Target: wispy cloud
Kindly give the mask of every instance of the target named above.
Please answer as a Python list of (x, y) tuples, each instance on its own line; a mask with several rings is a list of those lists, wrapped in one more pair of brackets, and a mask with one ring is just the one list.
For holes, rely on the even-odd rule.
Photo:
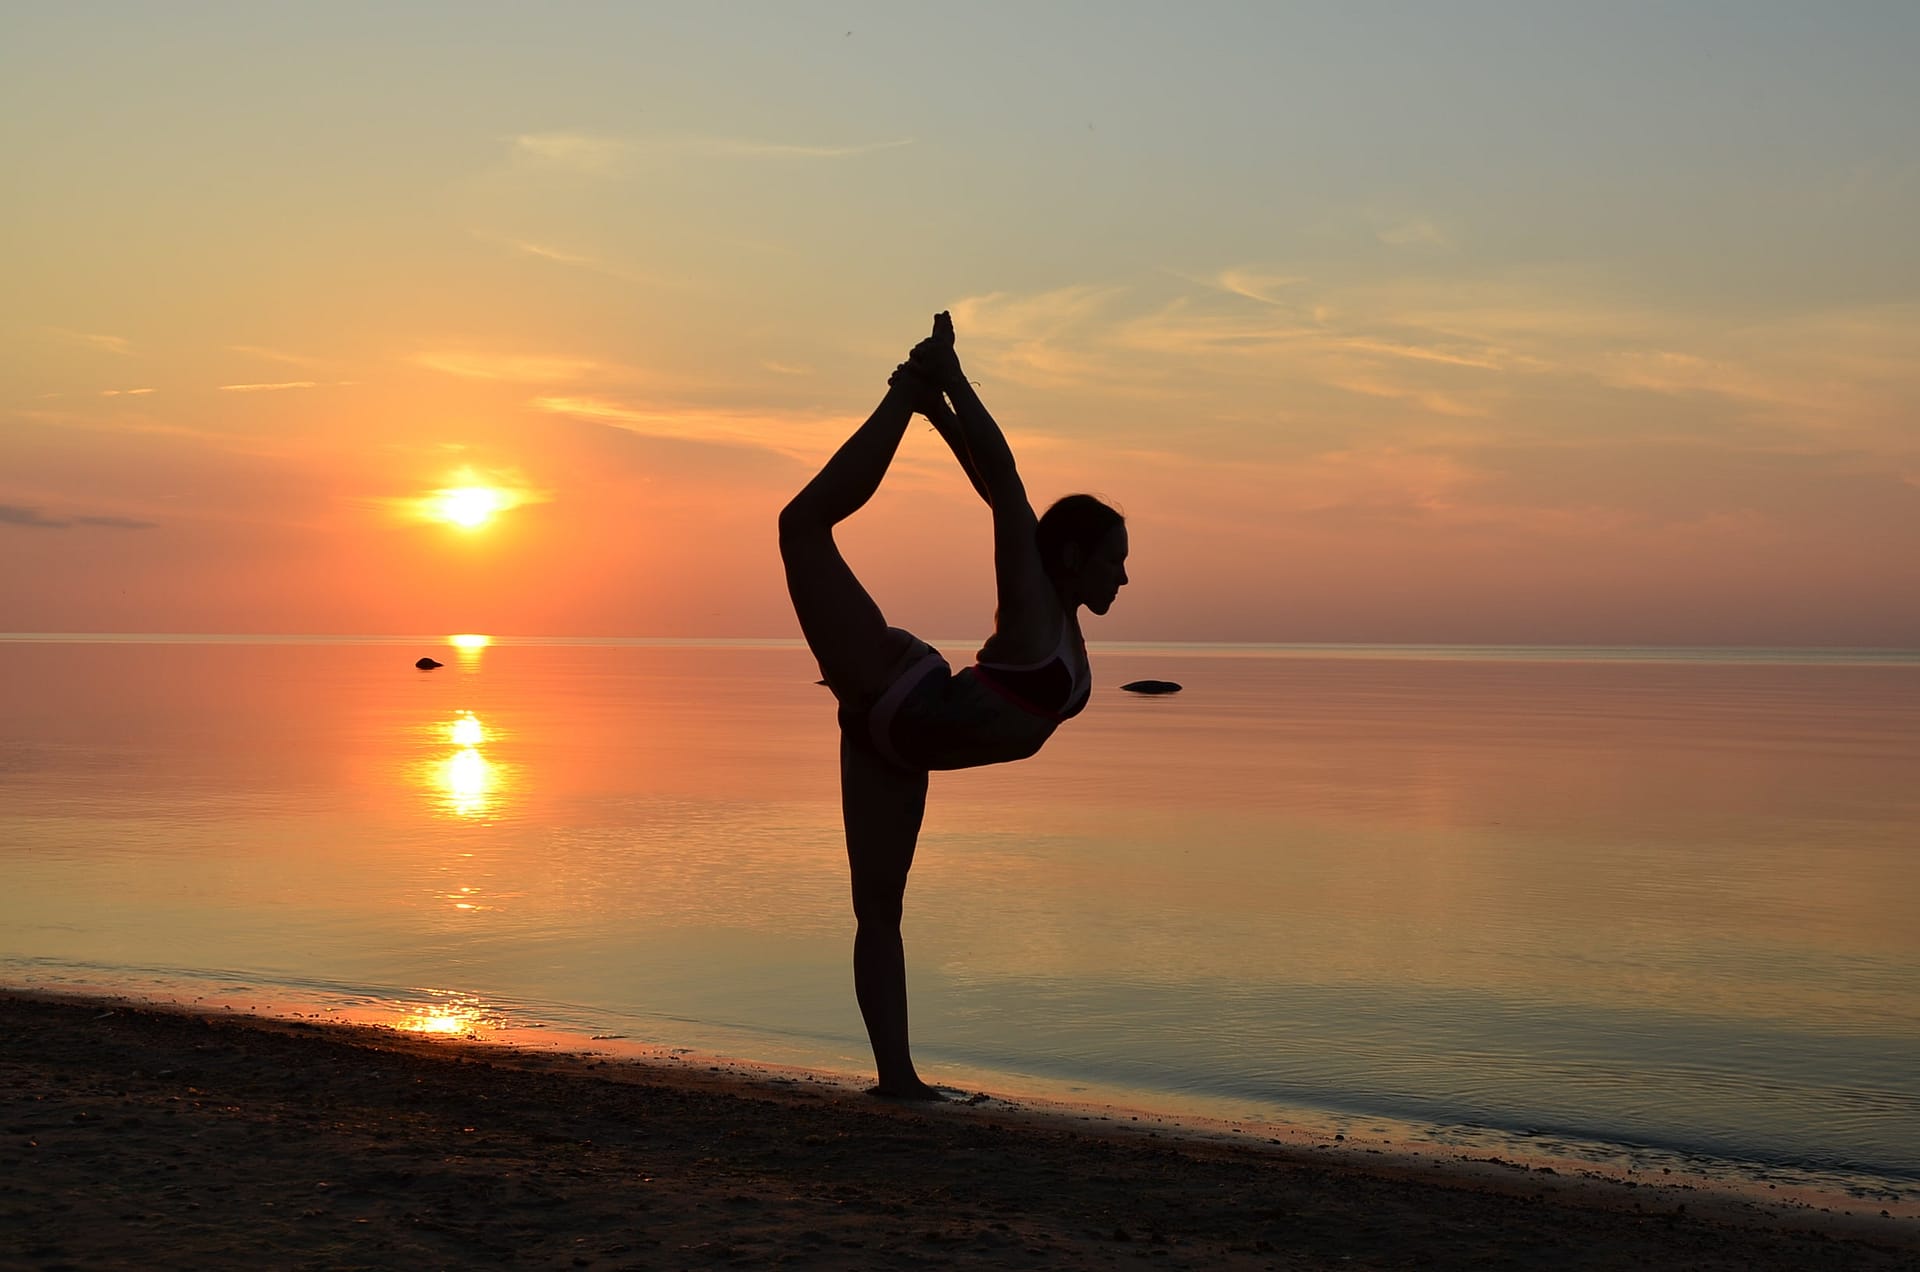
[(73, 518), (73, 525), (94, 526), (105, 528), (137, 530), (157, 528), (158, 523), (146, 520), (115, 515), (78, 515)]
[(108, 389), (99, 391), (99, 396), (109, 397), (128, 396), (142, 396), (154, 394), (157, 390), (149, 386), (126, 389)]
[(597, 258), (526, 240), (503, 240), (509, 246), (520, 252), (562, 264), (589, 266), (598, 266), (602, 263)]
[(631, 143), (621, 139), (574, 133), (555, 132), (517, 135), (508, 140), (515, 158), (534, 163), (588, 174), (601, 175), (614, 172), (631, 148)]
[(131, 342), (123, 337), (106, 334), (82, 332), (69, 329), (54, 327), (47, 330), (70, 342), (118, 355), (128, 356), (132, 354)]
[(39, 508), (16, 505), (0, 505), (0, 524), (19, 526), (45, 528), (56, 528), (68, 526), (70, 522), (47, 517)]
[[(1149, 278), (1132, 288), (1084, 284), (1032, 293), (991, 292), (952, 305), (969, 371), (1038, 388), (1069, 387), (1107, 397), (1117, 414), (1139, 419), (1145, 402), (1180, 400), (1191, 420), (1239, 412), (1253, 394), (1322, 439), (1363, 425), (1378, 438), (1430, 438), (1443, 421), (1474, 421), (1471, 436), (1537, 437), (1588, 429), (1604, 417), (1644, 437), (1736, 433), (1753, 446), (1796, 437), (1826, 445), (1840, 440), (1888, 457), (1920, 452), (1907, 422), (1920, 405), (1920, 306), (1905, 303), (1797, 313), (1725, 314), (1656, 305), (1619, 294), (1616, 281), (1595, 270), (1510, 271), (1498, 274), (1396, 273), (1383, 278), (1255, 263), (1197, 276), (1161, 271), (1179, 284), (1172, 293)], [(1621, 391), (1670, 399), (1636, 412), (1607, 397)]]
[(1220, 272), (1216, 278), (1207, 281), (1231, 293), (1271, 305), (1296, 304), (1300, 301), (1296, 290), (1308, 281), (1304, 276), (1287, 273), (1272, 273), (1246, 268), (1230, 268)]
[(409, 359), (415, 364), (439, 372), (464, 378), (525, 383), (571, 383), (590, 377), (607, 369), (603, 364), (591, 359), (563, 356), (507, 354), (465, 350), (435, 350), (416, 353)]
[(133, 530), (156, 528), (157, 523), (123, 516), (104, 514), (80, 514), (64, 518), (48, 516), (40, 507), (16, 505), (0, 505), (0, 525), (39, 529), (68, 529), (78, 526)]
[(591, 254), (538, 241), (477, 230), (472, 232), (476, 239), (504, 247), (512, 251), (563, 266), (585, 270), (625, 282), (640, 283), (656, 286), (676, 286), (673, 280), (644, 272)]
[(760, 448), (787, 456), (817, 459), (821, 448), (840, 440), (848, 430), (848, 420), (842, 415), (759, 412), (676, 405), (642, 405), (604, 396), (574, 395), (538, 397), (530, 404), (539, 411), (616, 428), (639, 435), (668, 440)]
[(320, 387), (319, 382), (308, 380), (287, 382), (228, 384), (219, 386), (220, 391), (248, 393), (310, 389)]
[(319, 365), (319, 360), (311, 357), (286, 352), (265, 347), (249, 345), (229, 345), (229, 351), (295, 366), (310, 367)]
[(913, 138), (895, 138), (869, 142), (839, 143), (784, 142), (761, 139), (705, 136), (660, 136), (629, 138), (573, 132), (522, 133), (507, 139), (511, 153), (519, 162), (592, 176), (614, 176), (626, 170), (634, 159), (647, 155), (677, 155), (716, 159), (763, 160), (835, 160), (882, 152), (913, 145)]
[(1111, 383), (1121, 371), (1100, 347), (1116, 301), (1125, 296), (1128, 289), (1116, 286), (1072, 285), (1027, 295), (999, 292), (960, 299), (949, 306), (957, 329), (965, 340), (969, 367), (1035, 387), (1059, 387)]

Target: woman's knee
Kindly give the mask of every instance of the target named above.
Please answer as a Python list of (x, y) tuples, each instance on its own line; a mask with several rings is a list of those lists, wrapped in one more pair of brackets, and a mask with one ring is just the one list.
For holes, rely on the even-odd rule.
[(779, 540), (784, 544), (827, 532), (829, 527), (811, 506), (804, 492), (789, 501), (781, 510), (778, 520)]
[(853, 907), (857, 923), (862, 931), (881, 932), (898, 931), (903, 915), (905, 882), (903, 878), (896, 881), (892, 879), (855, 880), (852, 892)]

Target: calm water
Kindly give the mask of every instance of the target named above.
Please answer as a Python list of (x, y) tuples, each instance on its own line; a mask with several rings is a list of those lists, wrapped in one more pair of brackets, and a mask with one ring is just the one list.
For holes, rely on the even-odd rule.
[[(1920, 657), (1150, 648), (1097, 650), (1094, 704), (1033, 762), (936, 778), (906, 911), (917, 1053), (928, 1074), (1014, 1092), (1072, 1093), (1252, 1118), (1414, 1123), (1438, 1138), (1689, 1161), (1920, 1196)], [(0, 639), (0, 983), (111, 986), (211, 1002), (558, 1027), (856, 1072), (869, 1064), (846, 965), (850, 935), (830, 702), (800, 648), (560, 644), (134, 642)], [(1184, 681), (1178, 697), (1135, 699), (1114, 686), (1143, 675)], [(409, 664), (430, 651), (449, 665), (424, 675)]]

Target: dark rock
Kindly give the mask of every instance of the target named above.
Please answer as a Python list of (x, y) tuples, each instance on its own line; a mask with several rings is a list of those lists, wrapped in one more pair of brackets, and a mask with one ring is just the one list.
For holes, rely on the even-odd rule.
[(416, 661), (415, 668), (423, 670), (429, 670), (442, 667), (444, 664), (430, 657), (423, 656)]
[(1145, 679), (1127, 683), (1121, 686), (1124, 691), (1152, 695), (1175, 693), (1181, 691), (1182, 687), (1179, 683), (1161, 680)]

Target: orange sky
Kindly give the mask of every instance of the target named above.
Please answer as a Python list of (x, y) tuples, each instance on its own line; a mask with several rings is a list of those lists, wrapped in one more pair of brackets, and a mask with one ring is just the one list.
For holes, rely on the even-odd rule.
[[(0, 50), (0, 133), (16, 193), (0, 210), (0, 271), (9, 300), (0, 357), (0, 630), (794, 636), (772, 536), (776, 509), (866, 412), (934, 309), (952, 307), (968, 367), (1009, 432), (1037, 502), (1077, 488), (1111, 495), (1132, 517), (1133, 584), (1094, 639), (1920, 645), (1920, 263), (1909, 228), (1920, 221), (1920, 98), (1905, 71), (1920, 20), (1896, 9), (1820, 26), (1785, 4), (1711, 5), (1654, 18), (1482, 3), (1449, 12), (1221, 10), (1202, 25), (1171, 11), (985, 9), (964, 31), (889, 6), (754, 10), (754, 21), (668, 7), (559, 14), (463, 9), (258, 11), (245, 7), (10, 14)], [(887, 487), (842, 538), (891, 620), (939, 639), (978, 639), (991, 617), (987, 519), (934, 437), (915, 430)], [(517, 504), (475, 530), (418, 517), (415, 500), (464, 481), (515, 492)]]

